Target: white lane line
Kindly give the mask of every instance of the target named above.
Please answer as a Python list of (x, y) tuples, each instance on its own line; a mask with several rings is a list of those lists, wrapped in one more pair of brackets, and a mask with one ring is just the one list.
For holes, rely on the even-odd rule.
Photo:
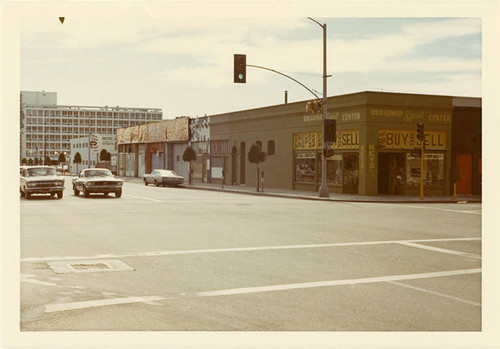
[(387, 281), (387, 283), (411, 289), (430, 294), (435, 295), (460, 302), (467, 304), (472, 305), (479, 307), (481, 307), (481, 304), (479, 303), (463, 299), (449, 295), (434, 291), (414, 286), (409, 285), (394, 281)]
[(388, 244), (398, 244), (418, 242), (431, 242), (454, 241), (470, 241), (481, 240), (481, 238), (444, 238), (440, 239), (406, 240), (381, 241), (361, 242), (335, 243), (325, 244), (297, 245), (269, 246), (215, 249), (184, 250), (172, 251), (144, 252), (122, 254), (100, 254), (92, 256), (65, 256), (39, 257), (21, 258), (21, 262), (51, 261), (66, 260), (98, 259), (105, 258), (116, 258), (139, 257), (178, 255), (190, 254), (213, 253), (236, 252), (263, 251), (272, 250), (294, 249), (315, 248), (342, 247), (347, 246), (379, 245)]
[(159, 200), (147, 197), (137, 196), (129, 194), (124, 194), (124, 196), (129, 197), (137, 198), (149, 201), (158, 202), (164, 202), (163, 200)]
[(45, 306), (45, 313), (49, 313), (63, 311), (72, 310), (105, 306), (122, 304), (139, 303), (146, 303), (150, 304), (155, 301), (167, 299), (164, 297), (148, 296), (146, 297), (135, 297), (119, 298), (99, 300), (77, 302), (56, 304), (49, 304)]
[(91, 308), (111, 305), (136, 303), (155, 304), (154, 301), (158, 301), (183, 297), (202, 297), (223, 296), (247, 294), (288, 290), (349, 285), (398, 281), (403, 280), (409, 280), (470, 274), (481, 273), (481, 268), (475, 269), (455, 270), (436, 272), (415, 274), (403, 275), (396, 275), (377, 277), (355, 279), (335, 280), (316, 282), (287, 284), (267, 286), (227, 289), (194, 293), (181, 293), (176, 296), (164, 297), (154, 296), (138, 297), (118, 298), (99, 300), (77, 302), (57, 304), (49, 304), (45, 306), (45, 313), (49, 313), (62, 311)]
[(194, 296), (198, 297), (219, 296), (235, 295), (252, 293), (301, 289), (332, 286), (336, 286), (384, 282), (400, 280), (410, 280), (431, 278), (478, 273), (482, 272), (480, 268), (474, 269), (456, 270), (436, 272), (415, 274), (403, 275), (395, 275), (389, 276), (354, 279), (338, 280), (303, 283), (288, 284), (269, 286), (228, 289), (224, 290), (211, 291), (195, 293)]
[(477, 211), (463, 210), (458, 210), (448, 209), (436, 207), (428, 206), (430, 204), (426, 204), (422, 206), (411, 205), (399, 204), (385, 204), (388, 205), (400, 207), (406, 207), (419, 209), (423, 209), (441, 211), (449, 212), (462, 213), (480, 215), (482, 214), (481, 210)]
[(411, 242), (400, 242), (398, 244), (407, 246), (417, 248), (438, 252), (457, 255), (471, 258), (476, 259), (481, 259), (481, 256), (474, 254), (463, 252), (447, 249), (429, 246), (415, 243)]

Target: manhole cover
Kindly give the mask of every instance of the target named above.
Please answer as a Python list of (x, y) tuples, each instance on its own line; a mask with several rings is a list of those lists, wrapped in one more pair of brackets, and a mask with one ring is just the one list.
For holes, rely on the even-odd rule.
[(67, 261), (51, 262), (46, 264), (56, 273), (84, 273), (101, 272), (124, 271), (132, 271), (135, 269), (119, 260), (108, 260), (106, 261)]

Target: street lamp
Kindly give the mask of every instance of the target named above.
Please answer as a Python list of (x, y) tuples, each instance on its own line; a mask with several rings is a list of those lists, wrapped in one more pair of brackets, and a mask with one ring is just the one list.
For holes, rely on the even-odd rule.
[(323, 110), (322, 127), (323, 131), (322, 152), (322, 166), (321, 185), (319, 191), (319, 197), (329, 197), (329, 192), (327, 184), (327, 180), (326, 175), (327, 175), (326, 152), (327, 146), (324, 138), (325, 134), (325, 122), (327, 115), (327, 78), (332, 75), (327, 75), (327, 60), (326, 41), (326, 37), (327, 27), (326, 23), (322, 24), (310, 17), (306, 17), (311, 20), (320, 26), (323, 30)]

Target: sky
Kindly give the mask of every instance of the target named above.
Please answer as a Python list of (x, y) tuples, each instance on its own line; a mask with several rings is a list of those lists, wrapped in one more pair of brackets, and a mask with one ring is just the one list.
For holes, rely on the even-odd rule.
[[(323, 29), (305, 16), (254, 17), (200, 16), (173, 16), (165, 7), (135, 6), (115, 6), (96, 11), (84, 11), (70, 8), (39, 15), (34, 11), (25, 15), (20, 32), (20, 90), (57, 92), (59, 105), (111, 106), (161, 108), (164, 120), (182, 116), (203, 116), (280, 104), (284, 103), (284, 93), (288, 90), (288, 103), (315, 98), (309, 91), (290, 79), (266, 70), (248, 67), (246, 84), (234, 84), (233, 79), (233, 54), (247, 54), (247, 64), (261, 66), (278, 71), (299, 81), (321, 97), (323, 92)], [(331, 96), (366, 91), (379, 91), (481, 97), (482, 49), (481, 18), (453, 17), (422, 18), (386, 17), (315, 17), (316, 21), (327, 24), (327, 74), (332, 75), (328, 80), (327, 95)], [(60, 23), (58, 16), (65, 16), (64, 24)]]

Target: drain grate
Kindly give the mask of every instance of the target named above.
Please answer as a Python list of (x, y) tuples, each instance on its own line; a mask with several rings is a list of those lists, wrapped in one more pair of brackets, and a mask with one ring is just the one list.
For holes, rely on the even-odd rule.
[(130, 266), (119, 260), (109, 260), (105, 261), (74, 261), (52, 262), (46, 264), (57, 274), (64, 273), (85, 273), (102, 272), (125, 271), (132, 271), (135, 269)]

